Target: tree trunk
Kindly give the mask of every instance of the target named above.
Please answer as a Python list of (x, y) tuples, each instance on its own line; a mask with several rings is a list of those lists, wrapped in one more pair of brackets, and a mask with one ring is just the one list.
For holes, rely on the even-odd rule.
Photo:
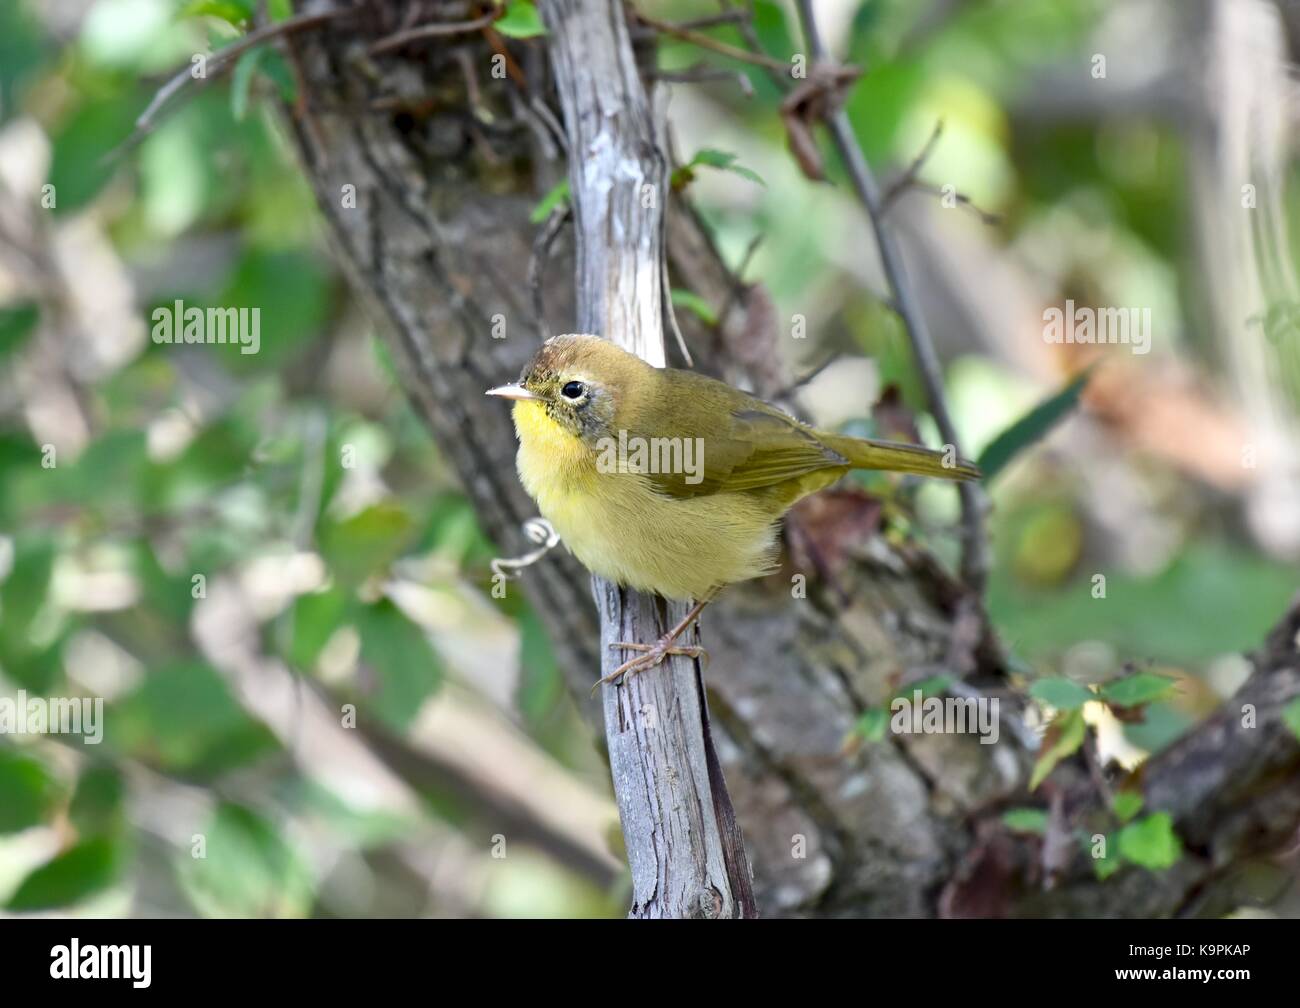
[[(1235, 899), (1233, 862), (1278, 850), (1300, 825), (1300, 746), (1282, 723), (1280, 709), (1300, 692), (1300, 608), (1293, 609), (1260, 655), (1241, 696), (1145, 768), (1146, 808), (1170, 810), (1187, 851), (1175, 869), (1155, 875), (1131, 868), (1102, 883), (1078, 844), (1062, 853), (1003, 827), (999, 814), (1010, 805), (1038, 803), (1024, 792), (1033, 755), (1008, 725), (1023, 703), (1010, 688), (980, 607), (920, 549), (891, 546), (873, 534), (868, 501), (846, 492), (816, 496), (799, 509), (786, 568), (768, 579), (730, 589), (706, 611), (707, 692), (714, 737), (749, 850), (759, 908), (767, 915), (881, 915), (1162, 914), (1214, 912)], [(564, 229), (537, 260), (545, 323), (530, 292), (529, 264), (544, 228), (529, 222), (530, 211), (565, 172), (563, 131), (551, 65), (574, 59), (589, 39), (515, 42), (488, 30), (423, 40), (371, 56), (367, 46), (401, 29), (404, 4), (374, 2), (345, 18), (285, 41), (302, 84), (289, 116), (301, 158), (356, 290), (372, 301), (399, 357), (412, 401), (460, 476), (485, 529), (507, 555), (525, 550), (519, 526), (536, 512), (514, 477), (514, 439), (507, 412), (482, 391), (516, 375), (546, 333), (648, 311), (642, 303), (590, 313), (603, 295), (584, 288), (573, 301), (574, 249)], [(690, 207), (671, 201), (663, 237), (674, 282), (726, 310), (716, 330), (681, 319), (697, 367), (770, 395), (783, 385), (762, 290), (741, 285), (720, 260)], [(844, 745), (863, 709), (884, 703), (899, 686), (940, 672), (1003, 702), (1003, 731), (996, 745), (981, 745), (973, 735), (894, 736), (853, 749)], [(595, 729), (603, 709), (587, 695), (605, 656), (587, 574), (559, 549), (526, 571), (520, 585), (545, 622), (575, 700)], [(1055, 831), (1090, 828), (1103, 803), (1082, 760), (1064, 764), (1048, 782)], [(580, 215), (587, 211), (578, 183), (602, 185), (591, 150), (578, 150), (572, 172)], [(553, 32), (564, 34), (573, 4), (546, 5)], [(1257, 727), (1239, 728), (1244, 702), (1256, 704)], [(622, 255), (623, 234), (607, 231), (605, 254)], [(687, 697), (683, 670), (667, 688)], [(790, 590), (806, 574), (807, 593)]]

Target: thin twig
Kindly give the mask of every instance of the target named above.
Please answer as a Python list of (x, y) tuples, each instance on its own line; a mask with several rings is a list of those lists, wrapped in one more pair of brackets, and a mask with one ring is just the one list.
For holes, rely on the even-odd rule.
[(829, 354), (818, 364), (809, 371), (772, 395), (773, 399), (780, 400), (786, 398), (810, 383), (828, 368), (831, 364), (846, 356), (840, 351), (836, 351)]
[[(754, 0), (749, 0), (745, 12), (748, 16), (737, 23), (737, 29), (751, 51), (757, 53), (765, 55), (762, 45), (754, 25)], [(790, 79), (789, 68), (784, 68), (778, 72), (771, 67), (764, 67), (764, 71), (779, 91), (784, 90)], [(722, 7), (729, 11), (734, 10), (731, 6), (731, 0), (719, 0)]]
[(553, 208), (538, 233), (532, 247), (527, 274), (527, 279), (535, 318), (543, 340), (549, 339), (551, 335), (545, 316), (542, 284), (545, 265), (548, 259), (551, 245), (565, 223), (571, 217), (571, 206), (567, 200), (560, 205)]
[(700, 63), (679, 71), (667, 71), (655, 70), (648, 74), (649, 79), (671, 83), (700, 83), (710, 81), (729, 81), (737, 84), (746, 98), (754, 98), (754, 91), (752, 83), (744, 73)]
[[(931, 412), (945, 442), (961, 455), (961, 447), (946, 401), (940, 363), (921, 312), (919, 302), (907, 276), (901, 250), (893, 234), (886, 227), (879, 188), (854, 134), (850, 120), (842, 105), (828, 110), (825, 120), (836, 148), (872, 226), (883, 270), (899, 315), (909, 334), (918, 370), (926, 389)], [(961, 571), (963, 580), (972, 590), (981, 591), (987, 576), (987, 549), (983, 534), (983, 519), (987, 499), (977, 483), (963, 482), (958, 485), (961, 503), (962, 545)], [(817, 27), (812, 0), (798, 0), (798, 8), (806, 40), (815, 63), (828, 61), (828, 53)]]
[(681, 29), (690, 30), (712, 27), (724, 24), (733, 24), (748, 21), (751, 17), (749, 10), (729, 8), (715, 14), (702, 16), (677, 23), (676, 26)]
[(882, 209), (887, 210), (893, 201), (908, 187), (916, 181), (921, 169), (931, 154), (942, 134), (944, 127), (943, 119), (936, 121), (933, 131), (921, 150), (901, 175), (884, 189), (881, 200)]
[(636, 16), (643, 23), (657, 31), (735, 59), (781, 73), (788, 77), (792, 68), (789, 63), (773, 59), (763, 54), (751, 52), (720, 41), (708, 35), (653, 18), (637, 10)]
[(969, 210), (978, 216), (984, 224), (991, 226), (1001, 223), (1002, 217), (998, 214), (983, 210), (966, 194), (956, 190), (944, 191), (949, 187), (942, 187), (922, 182), (914, 182), (911, 188), (943, 198), (950, 198), (957, 204)]
[(760, 231), (751, 239), (740, 261), (732, 275), (732, 281), (729, 287), (727, 297), (717, 315), (719, 327), (724, 325), (734, 307), (740, 300), (741, 295), (747, 286), (744, 281), (743, 277), (755, 252), (762, 242), (764, 236)]
[(159, 89), (136, 121), (132, 132), (125, 141), (104, 156), (103, 161), (108, 163), (132, 149), (153, 130), (156, 116), (172, 97), (192, 82), (200, 88), (220, 75), (236, 57), (252, 48), (273, 38), (306, 29), (356, 12), (352, 7), (297, 15), (280, 22), (261, 26), (210, 56), (205, 76), (193, 77), (193, 66), (188, 65), (176, 73)]
[(882, 213), (888, 213), (895, 201), (908, 189), (915, 189), (944, 198), (950, 198), (973, 212), (987, 225), (997, 225), (1001, 219), (999, 215), (983, 210), (967, 195), (954, 189), (946, 191), (949, 187), (941, 187), (918, 180), (919, 172), (931, 154), (943, 130), (943, 121), (938, 120), (933, 132), (921, 151), (904, 172), (884, 189), (881, 200)]
[(375, 55), (401, 47), (409, 43), (429, 38), (471, 33), (487, 27), (502, 16), (505, 8), (494, 9), (482, 17), (468, 21), (458, 22), (435, 22), (400, 31), (377, 41), (369, 47), (369, 54)]

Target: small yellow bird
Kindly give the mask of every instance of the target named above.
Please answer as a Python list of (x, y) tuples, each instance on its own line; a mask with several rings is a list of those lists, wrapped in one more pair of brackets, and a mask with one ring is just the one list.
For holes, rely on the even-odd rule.
[(719, 381), (690, 371), (655, 367), (598, 336), (572, 334), (548, 339), (515, 383), (489, 389), (486, 394), (514, 400), (513, 419), (520, 444), (516, 464), (522, 484), (569, 549), (593, 573), (624, 586), (695, 604), (685, 618), (653, 645), (624, 641), (611, 646), (642, 653), (599, 681), (604, 683), (659, 664), (667, 654), (703, 655), (702, 649), (673, 645), (721, 587), (769, 573), (775, 566), (777, 520), (798, 500), (832, 484), (853, 469), (876, 469), (955, 479), (976, 479), (980, 474), (974, 466), (945, 453), (911, 445), (861, 439), (815, 430), (771, 405)]

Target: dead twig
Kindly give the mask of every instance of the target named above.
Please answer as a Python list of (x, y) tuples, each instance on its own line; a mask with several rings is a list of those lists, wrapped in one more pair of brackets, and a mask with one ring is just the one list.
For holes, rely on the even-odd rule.
[(636, 16), (642, 23), (657, 31), (737, 60), (778, 72), (788, 77), (791, 69), (790, 64), (770, 57), (733, 46), (697, 31), (651, 17), (637, 10)]
[(711, 66), (703, 62), (680, 71), (654, 71), (648, 75), (649, 79), (671, 83), (699, 83), (711, 81), (727, 81), (736, 83), (746, 98), (753, 98), (755, 93), (751, 82), (744, 73)]
[(882, 209), (887, 210), (894, 200), (900, 195), (902, 191), (916, 182), (921, 169), (933, 151), (943, 132), (944, 124), (942, 120), (937, 120), (933, 131), (921, 150), (901, 175), (884, 189), (881, 200)]
[(564, 225), (571, 217), (571, 206), (567, 200), (560, 205), (553, 208), (538, 233), (532, 247), (527, 274), (527, 281), (536, 322), (543, 340), (549, 339), (551, 335), (545, 316), (542, 284), (545, 266), (549, 256), (550, 247)]
[[(880, 189), (853, 132), (852, 126), (841, 104), (836, 103), (826, 112), (825, 121), (833, 141), (873, 230), (883, 271), (892, 294), (896, 309), (909, 334), (917, 367), (927, 392), (930, 409), (944, 442), (961, 455), (961, 446), (947, 405), (940, 363), (921, 312), (919, 301), (907, 275), (900, 246), (892, 232), (886, 227)], [(983, 490), (975, 483), (962, 482), (958, 486), (961, 503), (962, 552), (961, 571), (963, 580), (974, 592), (982, 591), (988, 569), (987, 546), (983, 533), (983, 519), (987, 504)], [(817, 26), (812, 0), (798, 0), (798, 8), (806, 39), (815, 63), (824, 63), (829, 56)]]
[(494, 9), (487, 14), (473, 20), (458, 22), (433, 22), (400, 31), (379, 40), (369, 47), (369, 54), (375, 55), (393, 50), (414, 42), (430, 38), (472, 33), (488, 27), (503, 15), (505, 7)]
[(950, 186), (938, 186), (920, 181), (919, 172), (931, 154), (943, 130), (943, 124), (940, 119), (921, 151), (898, 178), (885, 187), (881, 199), (882, 212), (887, 214), (896, 200), (908, 189), (915, 189), (935, 195), (943, 199), (949, 199), (973, 212), (987, 225), (995, 225), (1001, 222), (1001, 216), (983, 210), (967, 195)]
[(280, 22), (264, 25), (257, 28), (211, 55), (204, 75), (195, 77), (193, 65), (188, 65), (174, 74), (157, 92), (135, 122), (132, 133), (120, 144), (104, 156), (103, 163), (109, 163), (131, 150), (153, 130), (158, 114), (169, 101), (191, 83), (200, 88), (221, 75), (237, 57), (259, 44), (356, 13), (352, 7), (297, 15)]

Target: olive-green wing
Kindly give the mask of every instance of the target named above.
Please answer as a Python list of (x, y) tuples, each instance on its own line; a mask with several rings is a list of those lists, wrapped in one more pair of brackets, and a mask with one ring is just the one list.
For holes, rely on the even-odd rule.
[[(659, 464), (645, 474), (659, 492), (681, 498), (775, 486), (816, 471), (849, 466), (846, 458), (822, 443), (813, 431), (770, 405), (719, 382), (691, 372), (671, 371), (660, 395), (635, 412), (639, 421), (627, 429), (630, 444), (635, 436), (656, 449), (650, 455), (661, 462), (670, 458), (673, 464)], [(655, 445), (652, 438), (669, 438)]]

